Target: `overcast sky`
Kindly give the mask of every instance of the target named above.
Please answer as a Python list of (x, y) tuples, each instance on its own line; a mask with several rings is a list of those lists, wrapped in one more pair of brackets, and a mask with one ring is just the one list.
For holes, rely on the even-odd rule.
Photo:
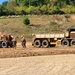
[(0, 4), (1, 4), (5, 1), (9, 1), (7, 0), (0, 0)]

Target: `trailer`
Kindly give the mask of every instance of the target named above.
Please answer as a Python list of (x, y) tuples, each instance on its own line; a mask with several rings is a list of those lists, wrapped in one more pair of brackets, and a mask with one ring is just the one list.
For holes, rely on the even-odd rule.
[(56, 34), (57, 33), (53, 34), (33, 34), (33, 39), (32, 46), (36, 47), (37, 48), (43, 47), (44, 48), (50, 47), (54, 47), (60, 42), (62, 46), (67, 47), (67, 46), (71, 46), (75, 47), (75, 29), (66, 29), (68, 30), (64, 33), (60, 33)]

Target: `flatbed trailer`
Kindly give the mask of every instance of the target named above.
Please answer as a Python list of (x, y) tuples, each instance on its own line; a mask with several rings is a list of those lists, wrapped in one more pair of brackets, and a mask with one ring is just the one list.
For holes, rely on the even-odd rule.
[(53, 47), (51, 46), (56, 46), (59, 40), (60, 42), (65, 36), (65, 34), (61, 33), (63, 34), (36, 34), (32, 35), (35, 37), (33, 37), (33, 41), (32, 45), (35, 47), (39, 48), (40, 47), (46, 48), (50, 46)]

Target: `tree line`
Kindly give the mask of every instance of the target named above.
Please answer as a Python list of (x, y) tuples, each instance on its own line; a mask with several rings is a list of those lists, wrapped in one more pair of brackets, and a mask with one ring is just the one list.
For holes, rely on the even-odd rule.
[(74, 14), (75, 12), (75, 0), (10, 0), (7, 2), (8, 1), (3, 2), (0, 6), (0, 16), (5, 15), (21, 15), (34, 14), (38, 14), (36, 15), (43, 14)]

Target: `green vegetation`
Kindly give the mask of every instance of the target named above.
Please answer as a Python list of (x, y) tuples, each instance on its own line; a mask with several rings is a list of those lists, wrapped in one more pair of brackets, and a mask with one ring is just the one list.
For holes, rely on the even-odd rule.
[(3, 2), (2, 6), (1, 4), (0, 7), (0, 16), (5, 15), (20, 15), (35, 14), (72, 14), (70, 13), (74, 14), (75, 12), (75, 0), (9, 0), (9, 2)]
[[(0, 6), (0, 16), (3, 16), (1, 17), (0, 18), (0, 32), (4, 32), (9, 33), (10, 31), (10, 34), (19, 36), (19, 37), (24, 34), (25, 35), (27, 40), (31, 40), (32, 34), (33, 33), (50, 33), (59, 32), (63, 32), (68, 28), (75, 27), (75, 21), (74, 23), (75, 19), (74, 15), (73, 17), (74, 18), (70, 17), (70, 14), (75, 14), (75, 0), (9, 0), (9, 2), (5, 2), (1, 5)], [(12, 18), (11, 17), (12, 15), (16, 15), (16, 16), (18, 15), (21, 17), (18, 17)], [(1, 18), (4, 17), (7, 16), (7, 18)], [(62, 15), (63, 14), (68, 14), (66, 15)], [(24, 15), (27, 15), (29, 16), (25, 16)], [(24, 16), (20, 16), (20, 15), (22, 15)], [(74, 20), (74, 21), (71, 20), (73, 19)], [(57, 15), (60, 14), (61, 14), (61, 15)], [(27, 17), (29, 18), (24, 18)], [(9, 15), (11, 16), (8, 16)], [(41, 15), (43, 16), (40, 16)]]
[[(1, 19), (0, 17), (0, 32), (4, 32), (8, 34), (12, 34), (13, 36), (17, 36), (20, 38), (18, 38), (20, 42), (22, 40), (20, 40), (22, 35), (24, 35), (27, 41), (28, 40), (32, 40), (32, 34), (39, 34), (44, 33), (42, 34), (48, 33), (46, 34), (53, 33), (64, 33), (67, 28), (74, 28), (75, 26), (75, 20), (72, 20), (72, 16), (73, 18), (74, 16), (75, 15), (71, 16), (69, 14), (68, 21), (67, 20), (65, 16), (66, 15), (45, 15), (39, 16), (41, 15), (35, 16), (37, 15), (34, 15), (30, 16), (26, 16), (22, 17), (24, 16), (17, 17), (19, 18), (15, 17), (17, 18), (3, 18)], [(28, 17), (30, 21), (30, 25), (24, 25), (23, 22), (23, 18), (27, 17)]]
[(26, 25), (29, 25), (30, 23), (30, 21), (28, 17), (26, 17), (23, 19), (23, 23)]

